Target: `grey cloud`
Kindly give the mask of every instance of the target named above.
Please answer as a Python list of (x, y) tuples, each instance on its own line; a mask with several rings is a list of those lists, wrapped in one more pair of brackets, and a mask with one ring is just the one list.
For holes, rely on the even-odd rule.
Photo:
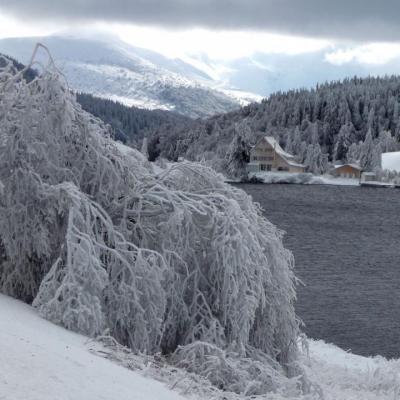
[(48, 19), (64, 21), (110, 21), (162, 26), (175, 28), (202, 27), (214, 29), (245, 29), (260, 30), (324, 38), (335, 38), (366, 41), (376, 41), (385, 40), (389, 41), (400, 40), (400, 26), (398, 19), (400, 12), (400, 2), (396, 0), (377, 1), (373, 0), (338, 0), (334, 1), (314, 0), (62, 0), (0, 0), (0, 11), (11, 13), (18, 17), (36, 19)]

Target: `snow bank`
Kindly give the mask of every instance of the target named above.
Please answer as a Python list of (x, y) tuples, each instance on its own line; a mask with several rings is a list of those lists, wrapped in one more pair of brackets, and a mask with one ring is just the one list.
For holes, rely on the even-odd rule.
[(271, 184), (279, 183), (286, 184), (309, 184), (313, 179), (313, 175), (310, 173), (300, 173), (278, 172), (263, 172), (259, 171), (261, 172), (249, 173), (249, 179), (256, 179), (261, 182)]
[(329, 185), (352, 186), (359, 186), (359, 179), (351, 179), (339, 178), (328, 175), (317, 176), (310, 173), (300, 173), (278, 172), (257, 172), (255, 173), (250, 173), (249, 176), (250, 181), (252, 178), (260, 182), (271, 184), (304, 184)]
[[(6, 400), (177, 400), (185, 398), (196, 399), (219, 399), (238, 400), (251, 398), (221, 391), (212, 387), (207, 381), (178, 368), (173, 368), (159, 362), (155, 359), (103, 346), (85, 337), (66, 330), (39, 317), (33, 308), (19, 301), (0, 294), (0, 399)], [(400, 397), (400, 361), (396, 360), (389, 361), (381, 357), (367, 358), (348, 353), (333, 345), (320, 341), (308, 340), (304, 349), (302, 359), (304, 369), (310, 383), (310, 394), (298, 395), (271, 393), (267, 396), (269, 400), (395, 400)], [(262, 396), (255, 396), (251, 399), (266, 399)]]
[(184, 399), (179, 395), (167, 389), (162, 383), (149, 379), (98, 356), (91, 354), (88, 350), (88, 338), (63, 329), (39, 317), (32, 307), (0, 294), (0, 399), (5, 400), (176, 400)]
[(323, 175), (321, 176), (313, 176), (313, 178), (310, 183), (311, 184), (329, 185), (346, 186), (359, 186), (359, 179), (342, 178), (329, 175)]
[(309, 350), (309, 359), (304, 361), (306, 373), (308, 377), (315, 387), (311, 389), (317, 399), (318, 392), (320, 395), (319, 399), (330, 400), (396, 400), (400, 398), (400, 360), (388, 360), (380, 356), (369, 358), (356, 355), (347, 352), (331, 344), (327, 344), (322, 341), (318, 341), (308, 340)]

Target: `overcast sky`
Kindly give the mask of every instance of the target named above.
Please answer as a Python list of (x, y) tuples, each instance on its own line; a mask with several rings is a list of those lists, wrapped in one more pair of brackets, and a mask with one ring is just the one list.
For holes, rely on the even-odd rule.
[(135, 24), (162, 26), (173, 28), (181, 27), (185, 28), (202, 27), (211, 29), (256, 30), (264, 30), (281, 33), (322, 38), (334, 38), (362, 40), (387, 40), (392, 41), (400, 39), (400, 25), (398, 21), (400, 13), (400, 2), (396, 0), (336, 0), (332, 1), (316, 0), (111, 0), (0, 0), (0, 5), (3, 10), (22, 18), (64, 21), (92, 21), (125, 22)]
[(43, 35), (67, 29), (74, 30), (86, 26), (87, 30), (100, 29), (112, 32), (130, 43), (160, 51), (173, 57), (192, 52), (204, 52), (212, 57), (229, 58), (248, 56), (255, 52), (295, 54), (326, 50), (326, 60), (334, 65), (352, 62), (383, 64), (400, 56), (400, 0), (337, 0), (333, 1), (315, 0), (67, 0), (0, 0), (0, 37)]

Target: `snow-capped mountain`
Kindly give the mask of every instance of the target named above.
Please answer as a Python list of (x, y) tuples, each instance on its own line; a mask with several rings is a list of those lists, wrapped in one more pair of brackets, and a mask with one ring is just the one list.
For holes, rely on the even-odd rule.
[[(172, 110), (191, 117), (204, 117), (233, 110), (252, 101), (259, 100), (258, 96), (225, 87), (202, 70), (179, 59), (170, 59), (153, 51), (131, 46), (115, 39), (80, 39), (63, 36), (48, 36), (50, 37), (13, 38), (0, 40), (0, 52), (11, 56), (25, 63), (29, 62), (35, 43), (40, 42), (47, 46), (60, 69), (65, 75), (72, 89), (119, 101), (127, 105), (134, 105), (141, 108)], [(39, 58), (44, 60), (48, 56), (43, 53)]]

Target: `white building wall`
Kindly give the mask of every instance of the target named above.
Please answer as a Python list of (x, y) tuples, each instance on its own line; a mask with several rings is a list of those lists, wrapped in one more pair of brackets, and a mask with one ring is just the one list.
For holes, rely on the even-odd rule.
[(400, 152), (392, 152), (388, 153), (383, 153), (382, 156), (382, 169), (385, 169), (393, 171), (400, 172)]

